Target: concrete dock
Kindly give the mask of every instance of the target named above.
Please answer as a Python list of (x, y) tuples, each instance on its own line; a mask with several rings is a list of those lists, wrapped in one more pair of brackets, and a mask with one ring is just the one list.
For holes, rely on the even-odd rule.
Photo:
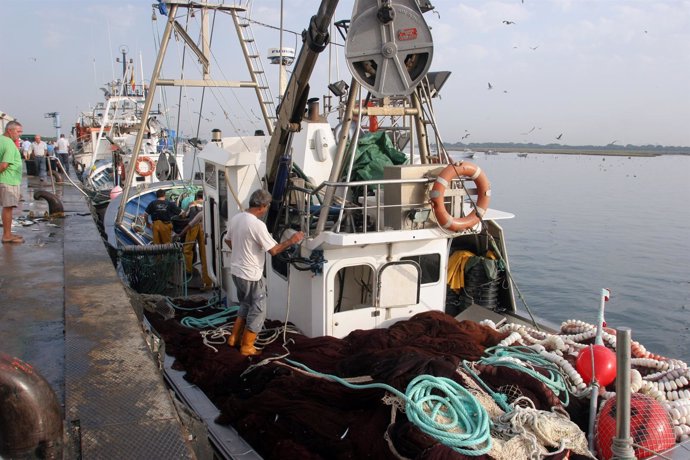
[[(182, 424), (161, 373), (146, 344), (141, 326), (104, 246), (84, 195), (72, 183), (56, 184), (25, 175), (22, 190), (23, 200), (13, 215), (18, 224), (12, 231), (24, 237), (24, 244), (2, 244), (0, 251), (0, 352), (16, 357), (29, 364), (45, 378), (55, 392), (64, 414), (64, 458), (99, 459), (164, 459), (195, 458), (190, 435)], [(34, 193), (40, 189), (55, 194), (64, 204), (64, 218), (44, 217), (48, 211), (47, 201), (34, 199)], [(82, 185), (71, 174), (75, 185)]]

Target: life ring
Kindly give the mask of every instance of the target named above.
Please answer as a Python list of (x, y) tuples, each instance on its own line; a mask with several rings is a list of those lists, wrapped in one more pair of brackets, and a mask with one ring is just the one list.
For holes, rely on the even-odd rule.
[[(481, 219), (488, 208), (491, 192), (489, 180), (480, 167), (473, 163), (461, 161), (457, 163), (448, 165), (439, 175), (433, 185), (430, 193), (431, 203), (435, 216), (439, 224), (444, 228), (453, 231), (458, 231), (474, 227)], [(447, 212), (445, 205), (444, 198), (446, 189), (454, 177), (466, 177), (472, 179), (476, 185), (477, 193), (477, 201), (475, 205), (475, 209), (469, 214), (463, 217), (454, 217)]]
[[(137, 158), (135, 167), (135, 171), (141, 176), (145, 177), (149, 176), (153, 174), (155, 170), (155, 164), (153, 160), (149, 157), (145, 156), (142, 156)], [(142, 167), (145, 162), (146, 166)]]

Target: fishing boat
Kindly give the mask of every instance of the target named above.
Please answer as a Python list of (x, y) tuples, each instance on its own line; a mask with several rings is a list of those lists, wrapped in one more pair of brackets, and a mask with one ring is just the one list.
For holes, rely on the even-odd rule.
[[(191, 39), (192, 32), (181, 34), (184, 48), (197, 55), (203, 64), (199, 74), (176, 79), (165, 78), (160, 74), (174, 26), (179, 34), (180, 24), (172, 21), (162, 38), (153, 76), (137, 112), (140, 119), (151, 119), (157, 112), (153, 110), (153, 102), (158, 88), (200, 88), (211, 93), (221, 88), (232, 89), (252, 89), (255, 95), (255, 103), (263, 117), (263, 128), (270, 133), (275, 121), (273, 100), (253, 37), (250, 23), (240, 18), (239, 13), (246, 10), (245, 6), (215, 6), (201, 8), (197, 41)], [(186, 209), (186, 202), (193, 200), (195, 191), (199, 189), (203, 166), (198, 154), (203, 142), (197, 138), (185, 143), (176, 143), (177, 152), (182, 152), (186, 175), (170, 174), (178, 170), (176, 160), (167, 156), (169, 152), (163, 151), (156, 162), (151, 159), (153, 155), (147, 153), (152, 138), (149, 124), (138, 123), (131, 136), (132, 144), (126, 162), (119, 164), (123, 195), (115, 194), (108, 201), (102, 220), (104, 239), (112, 250), (127, 246), (146, 246), (152, 243), (151, 229), (146, 226), (141, 217), (147, 204), (154, 200), (156, 192), (161, 189), (166, 190), (168, 198), (177, 200), (182, 209)], [(220, 79), (215, 74), (224, 72), (215, 61), (218, 51), (209, 44), (214, 41), (210, 25), (211, 15), (217, 12), (231, 17), (232, 28), (236, 30), (239, 47), (243, 53), (250, 81)], [(184, 218), (174, 221), (176, 232), (184, 228)], [(113, 168), (106, 170), (103, 164), (103, 177), (110, 178)], [(213, 132), (211, 144), (218, 142), (218, 132)], [(141, 180), (154, 174), (158, 180)], [(98, 177), (99, 168), (95, 168), (92, 177)], [(245, 143), (252, 146), (252, 141), (248, 139)], [(167, 11), (164, 4), (160, 12)], [(165, 176), (160, 174), (163, 168), (166, 172)], [(257, 139), (267, 139), (262, 135)], [(219, 47), (228, 45), (219, 43)], [(127, 166), (127, 162), (136, 167)]]
[[(73, 160), (76, 172), (91, 197), (92, 204), (102, 214), (110, 199), (113, 188), (123, 186), (127, 169), (135, 173), (133, 184), (138, 185), (161, 181), (190, 179), (192, 168), (192, 149), (186, 144), (177, 145), (175, 131), (164, 127), (159, 120), (165, 113), (160, 107), (149, 112), (146, 117), (142, 117), (143, 107), (149, 90), (145, 85), (136, 83), (135, 70), (132, 60), (127, 58), (127, 48), (123, 46), (121, 52), (122, 73), (120, 78), (110, 82), (102, 88), (104, 100), (96, 104), (93, 109), (81, 113), (73, 129), (76, 139), (73, 145)], [(137, 134), (140, 130), (144, 131), (146, 139), (140, 146), (140, 155), (130, 164)], [(187, 162), (187, 174), (183, 167)]]
[[(684, 458), (688, 447), (690, 393), (686, 363), (652, 354), (630, 339), (629, 330), (608, 328), (602, 319), (607, 292), (602, 290), (600, 316), (594, 324), (569, 319), (560, 326), (545, 324), (518, 310), (519, 291), (512, 277), (502, 221), (514, 215), (491, 208), (490, 172), (469, 161), (452, 162), (442, 147), (432, 155), (429, 140), (443, 147), (433, 108), (434, 97), (441, 89), (430, 70), (435, 46), (423, 15), (434, 8), (429, 2), (356, 0), (349, 20), (336, 22), (346, 35), (345, 56), (353, 80), (338, 86), (342, 114), (337, 138), (315, 99), (308, 99), (309, 80), (319, 53), (325, 49), (337, 0), (322, 0), (305, 33), (271, 136), (215, 136), (198, 155), (203, 162), (204, 218), (210, 274), (217, 288), (215, 297), (202, 299), (141, 296), (137, 300), (145, 311), (147, 329), (157, 347), (167, 382), (197, 416), (218, 456), (226, 458), (498, 458), (635, 458), (650, 450), (670, 458)], [(274, 198), (266, 223), (278, 242), (300, 230), (307, 238), (287, 256), (266, 256), (267, 320), (257, 343), (263, 354), (248, 358), (226, 343), (237, 309), (225, 237), (230, 219), (244, 210), (251, 192), (265, 186)], [(166, 34), (170, 34), (178, 8), (232, 8), (228, 6), (170, 1)], [(396, 135), (413, 127), (407, 153), (397, 149)], [(368, 119), (371, 132), (363, 133), (351, 125)]]

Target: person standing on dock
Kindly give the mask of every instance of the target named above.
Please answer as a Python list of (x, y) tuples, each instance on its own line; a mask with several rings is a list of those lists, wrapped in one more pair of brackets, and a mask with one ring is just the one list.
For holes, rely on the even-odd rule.
[(48, 153), (48, 148), (46, 143), (42, 141), (40, 135), (36, 135), (31, 145), (31, 158), (34, 159), (38, 168), (38, 174), (41, 182), (44, 182), (47, 176), (47, 161), (50, 161), (47, 157)]
[(69, 143), (62, 133), (57, 141), (56, 149), (57, 155), (61, 163), (63, 172), (67, 175), (69, 175)]
[(22, 145), (22, 154), (25, 160), (27, 160), (30, 158), (31, 148), (31, 143), (28, 139), (24, 139), (21, 145)]
[(151, 224), (153, 236), (153, 244), (166, 244), (171, 243), (172, 237), (172, 218), (181, 214), (182, 210), (173, 202), (165, 198), (166, 191), (163, 188), (156, 191), (157, 199), (151, 202), (147, 207), (143, 215), (144, 220), (148, 223), (148, 216), (151, 216)]
[(203, 226), (203, 190), (198, 190), (195, 195), (195, 200), (189, 206), (186, 212), (186, 217), (190, 220), (177, 237), (184, 238), (183, 254), (184, 253), (187, 276), (191, 277), (193, 273), (193, 257), (195, 249), (198, 243), (203, 285), (201, 290), (206, 290), (211, 288), (213, 283), (209, 276), (206, 261), (205, 241), (206, 239)]
[(2, 207), (2, 213), (1, 217), (3, 229), (2, 243), (23, 243), (24, 239), (20, 235), (11, 233), (12, 223), (12, 216), (14, 208), (18, 205), (20, 197), (20, 188), (23, 168), (22, 157), (16, 144), (23, 131), (22, 125), (16, 121), (9, 121), (6, 126), (4, 134), (0, 138), (0, 204)]
[(231, 250), (230, 263), (230, 270), (237, 292), (240, 307), (228, 344), (232, 347), (240, 346), (240, 353), (245, 356), (253, 356), (261, 354), (254, 346), (257, 335), (261, 330), (266, 316), (266, 291), (262, 278), (266, 252), (274, 256), (282, 252), (291, 246), (300, 242), (304, 237), (303, 232), (297, 232), (288, 239), (281, 243), (276, 242), (261, 219), (268, 211), (272, 199), (271, 194), (261, 188), (251, 194), (247, 210), (236, 215), (230, 220), (225, 242)]

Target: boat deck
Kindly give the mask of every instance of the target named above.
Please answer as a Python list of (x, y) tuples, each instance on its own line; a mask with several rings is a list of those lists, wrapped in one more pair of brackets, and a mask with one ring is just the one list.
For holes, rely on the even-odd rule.
[[(42, 220), (12, 230), (25, 238), (24, 244), (3, 244), (0, 250), (0, 351), (29, 363), (45, 378), (54, 390), (63, 409), (66, 458), (133, 459), (172, 459), (195, 458), (192, 438), (182, 425), (164, 380), (145, 342), (140, 324), (106, 251), (84, 196), (71, 184), (55, 184), (55, 193), (62, 201), (66, 217)], [(40, 190), (54, 192), (50, 182), (41, 183), (37, 177), (25, 175), (22, 187), (23, 200), (13, 217), (43, 217), (49, 206), (44, 200), (34, 200), (34, 192)]]

